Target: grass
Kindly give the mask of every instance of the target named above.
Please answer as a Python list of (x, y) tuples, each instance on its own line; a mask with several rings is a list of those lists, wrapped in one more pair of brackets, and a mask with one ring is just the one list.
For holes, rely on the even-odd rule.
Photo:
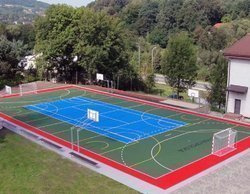
[(125, 186), (102, 175), (96, 173), (86, 168), (74, 163), (67, 159), (63, 158), (55, 153), (49, 151), (34, 143), (27, 140), (22, 137), (4, 129), (0, 131), (0, 173), (0, 193), (22, 193), (26, 194), (31, 193), (44, 193), (48, 194), (61, 193), (125, 193), (135, 193), (137, 192)]
[[(162, 96), (167, 97), (173, 94), (173, 90), (171, 86), (170, 88), (170, 86), (166, 84), (167, 85), (161, 84), (155, 84), (155, 88), (154, 86), (152, 93), (153, 91), (153, 95), (154, 94)], [(191, 102), (190, 98), (188, 96), (187, 92), (184, 92), (179, 94), (184, 97), (184, 101), (186, 101)]]

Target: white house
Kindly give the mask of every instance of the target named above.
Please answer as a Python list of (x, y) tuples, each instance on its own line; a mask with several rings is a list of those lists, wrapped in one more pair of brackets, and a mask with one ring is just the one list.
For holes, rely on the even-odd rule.
[(227, 83), (228, 85), (227, 89), (226, 110), (228, 113), (232, 113), (237, 114), (250, 118), (250, 90), (249, 92), (250, 86), (250, 34), (248, 34), (230, 47), (224, 51), (224, 55), (228, 58), (229, 62), (228, 67), (228, 79)]

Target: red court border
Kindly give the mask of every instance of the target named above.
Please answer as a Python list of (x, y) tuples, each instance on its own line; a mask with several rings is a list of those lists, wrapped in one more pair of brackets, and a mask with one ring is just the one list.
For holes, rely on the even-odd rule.
[[(157, 178), (152, 177), (144, 173), (137, 170), (124, 165), (113, 160), (93, 152), (80, 147), (80, 153), (112, 167), (135, 177), (160, 188), (165, 189), (169, 188), (203, 171), (208, 169), (233, 156), (249, 148), (250, 148), (250, 137), (247, 137), (236, 144), (237, 149), (224, 156), (220, 157), (213, 155), (209, 155), (191, 163), (176, 170), (172, 172)], [(228, 123), (249, 128), (250, 124), (239, 122), (207, 115), (198, 113), (192, 111), (160, 104), (130, 97), (128, 97), (116, 94), (111, 94), (103, 91), (99, 91), (92, 89), (79, 86), (69, 85), (55, 88), (39, 90), (38, 93), (51, 92), (66, 89), (70, 89), (74, 88), (88, 91), (105, 95), (112, 96), (127, 100), (145, 104), (160, 108), (168, 109), (180, 112), (191, 114), (198, 116)], [(0, 112), (0, 117), (13, 123), (30, 131), (46, 138), (71, 149), (72, 146), (71, 143), (67, 141), (34, 127)], [(4, 98), (8, 98), (20, 96), (17, 94), (5, 96)], [(77, 146), (74, 146), (74, 150), (77, 151)]]

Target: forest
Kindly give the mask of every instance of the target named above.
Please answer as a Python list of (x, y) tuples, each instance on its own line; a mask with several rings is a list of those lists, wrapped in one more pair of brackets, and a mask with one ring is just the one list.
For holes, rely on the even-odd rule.
[[(115, 82), (117, 88), (122, 89), (142, 90), (148, 92), (154, 87), (154, 73), (160, 73), (166, 75), (166, 82), (175, 89), (177, 95), (192, 86), (198, 80), (211, 82), (212, 86), (208, 99), (213, 106), (221, 108), (225, 103), (227, 72), (227, 62), (223, 55), (223, 50), (245, 35), (250, 31), (250, 0), (209, 0), (97, 0), (86, 7), (76, 8), (64, 5), (50, 6), (45, 15), (38, 18), (28, 27), (3, 24), (0, 27), (0, 74), (0, 82), (2, 86), (6, 83), (6, 79), (11, 75), (17, 74), (16, 83), (20, 81), (22, 74), (17, 61), (29, 53), (36, 53), (40, 56), (37, 60), (37, 73), (34, 79), (46, 79), (50, 76), (55, 77), (60, 81), (71, 83), (76, 83), (76, 76), (79, 82), (94, 81), (96, 72), (104, 73), (106, 78)], [(11, 79), (13, 85), (15, 80)]]
[(32, 23), (37, 16), (42, 15), (43, 15), (45, 10), (49, 7), (49, 4), (41, 2), (42, 1), (32, 0), (0, 0), (0, 21), (3, 23), (19, 23), (23, 24)]

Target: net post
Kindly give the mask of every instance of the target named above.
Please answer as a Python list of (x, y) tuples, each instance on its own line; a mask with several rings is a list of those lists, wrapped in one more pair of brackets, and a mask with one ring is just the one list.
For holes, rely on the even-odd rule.
[(213, 134), (212, 145), (212, 154), (214, 154), (214, 144), (215, 136)]
[(71, 127), (71, 149), (74, 150), (74, 144), (73, 131), (73, 127)]
[(80, 131), (81, 130), (77, 129), (77, 144), (79, 154), (80, 152), (80, 140), (79, 135)]
[(19, 91), (21, 97), (23, 94), (22, 87), (20, 83), (19, 88), (20, 93)]

